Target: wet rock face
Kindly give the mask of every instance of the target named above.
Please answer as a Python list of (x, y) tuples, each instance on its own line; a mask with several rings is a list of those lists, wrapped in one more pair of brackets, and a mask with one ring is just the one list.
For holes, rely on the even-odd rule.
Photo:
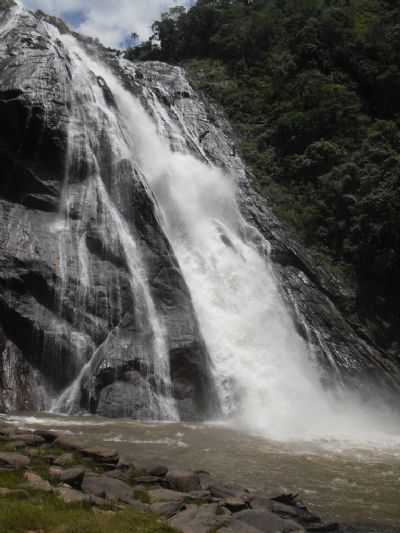
[[(126, 249), (119, 238), (116, 217), (111, 214), (109, 204), (113, 206), (130, 233), (135, 235), (147, 273), (150, 295), (166, 330), (167, 356), (171, 359), (172, 389), (180, 416), (199, 419), (215, 408), (208, 364), (208, 356), (198, 328), (189, 293), (169, 244), (159, 224), (153, 201), (132, 164), (113, 153), (105, 119), (102, 129), (95, 131), (96, 143), (86, 140), (85, 117), (78, 104), (91, 96), (76, 88), (73, 70), (73, 59), (60, 39), (61, 35), (45, 14), (33, 14), (9, 2), (1, 2), (0, 7), (0, 402), (0, 410), (49, 409), (52, 400), (75, 380), (86, 363), (90, 363), (70, 410), (86, 409), (107, 416), (157, 417), (158, 413), (149, 409), (148, 395), (155, 395), (153, 355), (154, 335), (142, 299), (132, 291), (132, 278)], [(94, 75), (87, 91), (102, 90), (106, 106), (115, 107), (113, 95), (103, 79)], [(95, 159), (100, 178), (101, 186), (93, 180)]]
[[(219, 410), (207, 352), (198, 325), (188, 289), (161, 224), (158, 211), (137, 165), (115, 149), (110, 132), (114, 126), (111, 118), (118, 115), (116, 98), (100, 73), (89, 72), (83, 86), (75, 71), (80, 63), (61, 38), (68, 29), (58, 21), (3, 2), (0, 10), (0, 410), (45, 409), (73, 383), (79, 383), (72, 397), (58, 407), (77, 413), (83, 409), (106, 416), (119, 417), (156, 418), (162, 416), (157, 396), (172, 394), (181, 418), (199, 419)], [(187, 151), (238, 176), (240, 211), (251, 226), (243, 224), (244, 237), (254, 243), (274, 265), (276, 275), (300, 333), (307, 338), (326, 371), (326, 379), (350, 382), (359, 386), (366, 378), (392, 391), (400, 383), (398, 367), (377, 350), (359, 328), (346, 318), (344, 292), (330, 277), (313, 266), (304, 250), (291, 241), (265, 201), (252, 190), (248, 175), (235, 149), (232, 132), (220, 112), (194, 92), (182, 69), (159, 63), (133, 64), (86, 40), (86, 48), (94, 48), (129, 90), (139, 97), (156, 122), (160, 133), (168, 139), (172, 149)], [(171, 383), (157, 377), (154, 353), (157, 339), (148, 299), (152, 300), (164, 335)], [(94, 115), (89, 102), (102, 101)], [(136, 251), (141, 258), (140, 264), (131, 260)], [(141, 279), (140, 270), (146, 270), (145, 280)]]
[[(345, 290), (335, 278), (313, 263), (305, 250), (290, 238), (285, 228), (274, 215), (266, 199), (259, 196), (252, 188), (251, 179), (235, 147), (235, 134), (218, 108), (195, 92), (182, 69), (156, 62), (134, 64), (120, 59), (118, 67), (123, 73), (126, 85), (142, 97), (142, 102), (151, 114), (157, 117), (159, 107), (163, 108), (165, 115), (168, 119), (159, 123), (159, 131), (169, 139), (172, 147), (176, 146), (182, 149), (182, 143), (202, 160), (216, 165), (237, 178), (239, 190), (238, 200), (242, 215), (251, 226), (243, 226), (244, 237), (253, 242), (268, 262), (272, 261), (282, 294), (287, 303), (298, 331), (309, 344), (321, 364), (322, 379), (331, 385), (346, 384), (358, 390), (367, 400), (386, 393), (388, 402), (396, 401), (400, 386), (400, 369), (398, 363), (376, 347), (361, 326), (346, 312), (346, 303), (349, 297)], [(171, 123), (176, 125), (180, 133), (179, 139), (171, 127)]]

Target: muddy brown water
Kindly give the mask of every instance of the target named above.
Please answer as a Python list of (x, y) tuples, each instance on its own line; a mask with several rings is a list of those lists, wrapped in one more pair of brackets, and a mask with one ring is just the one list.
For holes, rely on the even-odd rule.
[(164, 463), (168, 466), (206, 470), (222, 481), (237, 483), (249, 488), (276, 493), (287, 491), (299, 494), (312, 510), (328, 520), (334, 520), (360, 531), (377, 532), (400, 532), (400, 438), (382, 439), (382, 443), (363, 442), (359, 443), (333, 440), (282, 443), (232, 429), (221, 424), (150, 423), (127, 420), (109, 420), (91, 417), (63, 417), (39, 414), (30, 416), (10, 416), (5, 419), (20, 427), (31, 429), (44, 428), (62, 431), (89, 444), (107, 445), (132, 458), (137, 464)]

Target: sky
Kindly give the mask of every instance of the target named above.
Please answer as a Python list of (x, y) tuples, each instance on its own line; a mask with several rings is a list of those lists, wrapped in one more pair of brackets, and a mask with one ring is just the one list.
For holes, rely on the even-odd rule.
[(26, 7), (33, 10), (40, 9), (49, 14), (61, 17), (75, 30), (93, 37), (98, 37), (104, 45), (114, 47), (122, 46), (130, 34), (136, 32), (143, 40), (151, 35), (151, 24), (159, 17), (162, 12), (175, 5), (190, 5), (193, 0), (23, 0)]

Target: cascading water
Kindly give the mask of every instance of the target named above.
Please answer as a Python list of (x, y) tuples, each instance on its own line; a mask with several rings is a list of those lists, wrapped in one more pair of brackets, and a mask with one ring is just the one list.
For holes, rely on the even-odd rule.
[[(103, 320), (110, 335), (123, 319), (122, 306), (104, 304), (102, 309), (114, 308), (109, 316), (100, 316), (86, 303), (94, 285), (93, 255), (88, 251), (88, 233), (92, 231), (107, 248), (108, 255), (122, 260), (129, 275), (135, 327), (145, 339), (137, 348), (136, 359), (147, 364), (150, 386), (146, 400), (155, 418), (174, 419), (178, 417), (172, 391), (168, 341), (161, 313), (154, 301), (139, 243), (123, 200), (126, 181), (139, 179), (155, 199), (162, 223), (189, 289), (212, 364), (212, 371), (223, 413), (253, 428), (259, 428), (273, 436), (282, 437), (304, 433), (303, 415), (311, 410), (319, 428), (308, 422), (307, 427), (325, 434), (337, 423), (341, 432), (353, 424), (354, 419), (369, 419), (366, 413), (354, 407), (351, 416), (344, 415), (349, 403), (332, 398), (321, 386), (318, 366), (309, 347), (299, 335), (280, 294), (268, 254), (268, 243), (243, 220), (237, 203), (235, 177), (212, 165), (199, 141), (199, 133), (186, 125), (186, 117), (171, 103), (176, 120), (172, 120), (162, 103), (163, 87), (159, 86), (156, 91), (147, 86), (143, 91), (149, 114), (142, 104), (103, 63), (84, 50), (72, 36), (60, 34), (53, 25), (41, 21), (51, 43), (63, 42), (57, 53), (68, 53), (61, 63), (72, 77), (69, 118), (67, 162), (59, 209), (51, 230), (58, 242), (59, 321), (55, 320), (54, 328), (65, 328), (58, 337), (67, 339), (72, 348), (75, 380), (54, 403), (53, 410), (75, 413), (80, 407), (81, 384), (86, 379), (107, 339), (97, 339), (96, 322)], [(8, 14), (1, 28), (2, 36), (14, 30), (19, 16), (30, 17), (19, 4)], [(74, 319), (62, 320), (65, 313), (64, 296), (77, 312)], [(85, 328), (79, 328), (80, 308), (86, 308), (85, 320), (91, 323)], [(136, 68), (120, 59), (121, 70)], [(77, 270), (71, 258), (76, 254), (78, 259)], [(46, 94), (35, 94), (44, 101)], [(102, 285), (102, 278), (96, 280), (98, 287)], [(77, 288), (75, 295), (71, 296), (74, 284)]]
[[(109, 75), (107, 81), (118, 102), (132, 149), (152, 187), (164, 216), (166, 230), (191, 292), (202, 330), (213, 364), (213, 371), (224, 415), (230, 415), (239, 412), (250, 428), (267, 428), (271, 434), (279, 436), (302, 429), (301, 413), (313, 406), (324, 404), (328, 412), (328, 405), (321, 387), (317, 369), (304, 342), (298, 335), (280, 296), (268, 258), (267, 242), (262, 252), (243, 236), (256, 233), (247, 230), (235, 200), (235, 185), (232, 176), (227, 176), (219, 169), (203, 163), (188, 153), (188, 148), (173, 124), (158, 129), (160, 133), (174, 132), (163, 140), (159, 135), (154, 124), (139, 103)], [(159, 118), (158, 125), (165, 124), (166, 117), (164, 113)], [(153, 106), (155, 114), (162, 108)], [(172, 149), (168, 144), (172, 138)]]
[[(121, 248), (129, 273), (134, 306), (135, 321), (143, 331), (151, 330), (151, 361), (144, 361), (150, 367), (153, 383), (153, 394), (149, 394), (147, 401), (151, 413), (161, 419), (177, 419), (177, 413), (171, 393), (171, 383), (168, 353), (162, 321), (156, 310), (150, 291), (139, 247), (133, 234), (110, 195), (103, 181), (99, 160), (102, 156), (101, 138), (106, 132), (110, 162), (107, 169), (111, 179), (117, 180), (117, 169), (121, 162), (129, 161), (131, 157), (121, 128), (119, 114), (107, 105), (102, 79), (97, 77), (103, 69), (90, 59), (71, 37), (64, 37), (63, 41), (70, 55), (74, 85), (70, 122), (66, 174), (61, 194), (60, 221), (56, 222), (54, 231), (59, 232), (60, 262), (60, 278), (63, 285), (67, 285), (69, 245), (78, 250), (80, 270), (80, 286), (86, 291), (91, 285), (91, 274), (84, 231), (95, 221), (96, 231), (102, 234), (104, 242), (117, 253)], [(80, 364), (81, 370), (75, 380), (54, 403), (52, 412), (70, 412), (79, 408), (81, 384), (97, 355), (97, 349), (88, 362), (82, 353)], [(76, 175), (83, 172), (86, 177), (84, 191), (76, 187)], [(80, 214), (80, 222), (71, 227), (71, 210), (78, 207)], [(77, 307), (84, 304), (86, 294), (78, 294)], [(49, 31), (54, 32), (54, 28), (49, 27)], [(60, 291), (63, 296), (64, 289)]]
[[(369, 427), (369, 415), (360, 408), (353, 406), (352, 416), (347, 416), (349, 402), (335, 399), (322, 388), (318, 367), (307, 344), (299, 335), (281, 297), (268, 255), (268, 244), (243, 220), (236, 201), (235, 178), (212, 165), (195, 157), (190, 151), (197, 142), (190, 131), (183, 132), (171, 121), (154, 94), (148, 91), (145, 95), (152, 110), (153, 120), (135, 96), (125, 89), (119, 79), (103, 64), (87, 54), (71, 36), (63, 36), (62, 40), (72, 60), (75, 91), (74, 102), (76, 115), (72, 115), (70, 133), (72, 137), (70, 158), (83, 158), (90, 166), (86, 194), (93, 198), (87, 205), (101, 206), (102, 216), (96, 222), (102, 232), (109, 232), (107, 240), (122, 247), (131, 277), (132, 292), (141, 303), (138, 313), (150, 323), (153, 334), (154, 374), (158, 381), (155, 397), (149, 399), (153, 410), (161, 419), (177, 418), (171, 393), (168, 353), (162, 324), (152, 300), (138, 246), (132, 233), (104, 185), (99, 167), (99, 133), (106, 128), (114, 160), (128, 160), (137, 167), (156, 199), (164, 227), (189, 288), (205, 342), (211, 358), (213, 375), (224, 416), (233, 416), (248, 428), (261, 430), (276, 438), (304, 435), (305, 429), (312, 434), (330, 434), (334, 425), (338, 433), (349, 431), (356, 417), (361, 426)], [(77, 379), (63, 394), (55, 406), (57, 410), (72, 411), (79, 404), (80, 384), (97, 355), (96, 351), (90, 361), (85, 362)], [(87, 263), (84, 242), (78, 232), (82, 285), (90, 285), (90, 267)], [(68, 176), (65, 187), (65, 201), (67, 205), (74, 188), (68, 186)], [(303, 416), (314, 410), (313, 421), (305, 424)], [(197, 153), (204, 156), (201, 146), (197, 145)], [(95, 216), (89, 209), (86, 219)], [(83, 201), (79, 209), (86, 209)]]

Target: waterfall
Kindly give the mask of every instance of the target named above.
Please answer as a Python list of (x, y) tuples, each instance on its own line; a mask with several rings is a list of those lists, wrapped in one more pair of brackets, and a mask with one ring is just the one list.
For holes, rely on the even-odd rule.
[[(109, 245), (122, 249), (130, 276), (138, 321), (152, 332), (151, 358), (155, 383), (153, 396), (149, 400), (153, 412), (159, 418), (175, 420), (178, 416), (173, 399), (168, 348), (163, 320), (153, 300), (135, 231), (127, 222), (121, 199), (124, 193), (115, 169), (117, 162), (128, 161), (155, 200), (160, 220), (187, 284), (211, 361), (211, 369), (223, 414), (243, 427), (259, 430), (275, 438), (351, 432), (355, 421), (365, 429), (371, 424), (369, 415), (341, 390), (341, 397), (323, 390), (318, 365), (308, 344), (298, 333), (280, 292), (269, 255), (269, 245), (242, 217), (237, 200), (237, 177), (212, 165), (192, 132), (184, 126), (184, 117), (179, 117), (176, 124), (165, 111), (156, 94), (149, 89), (144, 92), (151, 115), (144, 107), (139, 98), (127, 90), (111, 69), (88, 53), (70, 36), (64, 34), (61, 38), (71, 60), (74, 91), (70, 130), (69, 174), (64, 184), (63, 201), (66, 207), (77, 192), (72, 173), (81, 171), (79, 161), (84, 161), (86, 177), (79, 210), (86, 223), (74, 228), (81, 269), (81, 286), (91, 287), (91, 271), (82, 233), (93, 220)], [(88, 360), (82, 359), (79, 375), (57, 401), (55, 408), (68, 412), (75, 409), (79, 402), (81, 384), (96, 361), (101, 345)], [(111, 161), (105, 176), (101, 166), (102, 148), (100, 140), (106, 134)], [(128, 172), (123, 179), (135, 179)]]
[[(96, 137), (101, 129), (99, 123), (105, 120), (118, 157), (132, 160), (140, 169), (157, 200), (163, 224), (189, 288), (200, 325), (212, 362), (212, 370), (224, 415), (243, 416), (253, 426), (268, 426), (272, 433), (278, 434), (301, 425), (300, 414), (324, 400), (316, 366), (306, 344), (299, 336), (281, 298), (268, 256), (268, 245), (262, 250), (245, 236), (251, 234), (242, 218), (236, 201), (235, 178), (191, 155), (174, 124), (160, 132), (160, 125), (168, 120), (165, 114), (159, 117), (158, 128), (138, 99), (126, 90), (111, 71), (80, 48), (71, 36), (63, 36), (63, 41), (72, 59), (80, 89), (75, 89), (80, 95), (78, 108), (85, 127), (86, 145), (85, 150), (95, 156)], [(156, 375), (167, 381), (168, 358), (161, 327), (145, 280), (146, 276), (134, 238), (105, 189), (94, 160), (92, 184), (106, 209), (111, 224), (128, 260), (133, 292), (142, 292), (147, 315), (153, 326)], [(71, 406), (73, 396), (79, 393), (79, 382), (85, 374), (83, 370), (68, 393), (63, 395), (61, 402)], [(102, 88), (94, 81), (103, 79), (116, 102), (114, 107), (106, 104)], [(163, 114), (161, 105), (157, 108), (153, 103), (156, 113)]]
[[(303, 427), (302, 413), (325, 401), (316, 364), (308, 347), (298, 334), (280, 295), (268, 256), (268, 244), (262, 252), (247, 236), (256, 233), (248, 230), (237, 205), (234, 176), (225, 175), (220, 169), (202, 162), (189, 153), (173, 125), (158, 131), (155, 124), (137, 100), (120, 86), (110, 74), (106, 79), (116, 99), (125, 123), (126, 135), (157, 200), (163, 215), (165, 228), (191, 293), (203, 335), (213, 363), (213, 373), (224, 414), (239, 416), (251, 427), (267, 427), (271, 434), (282, 435), (288, 430), (295, 432)], [(160, 127), (168, 119), (163, 114), (157, 122)], [(160, 133), (169, 131), (174, 135), (161, 138)]]
[[(174, 420), (178, 417), (172, 394), (169, 360), (165, 329), (153, 301), (140, 249), (133, 228), (127, 224), (118, 205), (124, 190), (117, 190), (117, 194), (113, 200), (103, 180), (111, 181), (111, 188), (118, 188), (121, 162), (127, 169), (124, 179), (130, 179), (130, 167), (126, 164), (133, 158), (121, 127), (121, 117), (109, 104), (104, 88), (104, 81), (100, 76), (104, 74), (104, 67), (94, 62), (78, 45), (73, 37), (62, 36), (63, 42), (70, 56), (73, 82), (72, 107), (68, 135), (68, 147), (65, 178), (62, 186), (59, 219), (55, 224), (55, 231), (59, 233), (59, 260), (61, 285), (61, 301), (68, 286), (68, 260), (72, 247), (78, 251), (81, 294), (77, 293), (77, 309), (85, 304), (85, 290), (89, 290), (91, 285), (91, 272), (84, 233), (95, 223), (96, 230), (110, 249), (117, 255), (122, 252), (129, 273), (135, 319), (142, 330), (150, 330), (152, 340), (150, 350), (151, 361), (144, 361), (150, 367), (153, 380), (153, 393), (148, 397), (149, 409), (157, 418)], [(80, 354), (80, 372), (74, 381), (53, 404), (52, 412), (75, 412), (79, 406), (82, 382), (92, 365), (96, 363), (97, 349), (91, 356), (90, 360), (85, 360), (85, 354)], [(71, 214), (71, 210), (78, 208), (80, 216), (78, 223)], [(104, 157), (104, 140), (107, 145), (107, 164), (99, 162)], [(77, 177), (84, 175), (83, 188), (78, 186)], [(49, 32), (54, 33), (55, 29), (48, 24)]]

